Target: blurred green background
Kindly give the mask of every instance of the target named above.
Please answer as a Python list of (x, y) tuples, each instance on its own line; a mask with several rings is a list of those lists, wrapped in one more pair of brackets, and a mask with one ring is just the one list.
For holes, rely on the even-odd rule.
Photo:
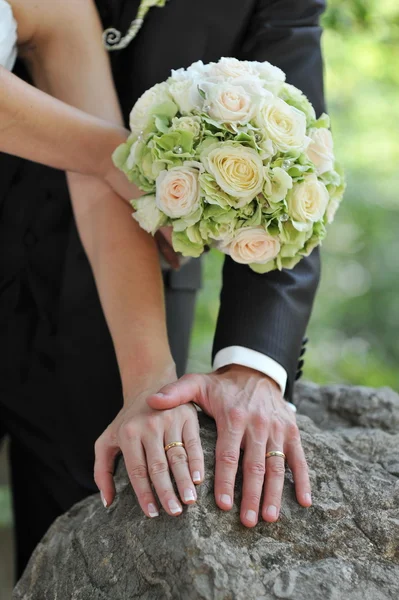
[[(348, 182), (346, 197), (323, 246), (323, 271), (322, 280), (308, 334), (310, 339), (304, 377), (320, 383), (337, 382), (375, 386), (390, 386), (399, 391), (399, 288), (396, 281), (399, 276), (399, 62), (399, 0), (330, 0), (328, 10), (323, 19), (325, 30), (323, 41), (326, 70), (326, 91), (338, 158), (346, 169)], [(207, 371), (210, 367), (210, 351), (218, 307), (222, 256), (212, 252), (205, 260), (204, 286), (199, 299), (190, 355), (190, 370)], [(3, 451), (0, 457), (0, 549), (9, 548), (11, 516), (9, 490), (7, 486)], [(8, 566), (0, 560), (0, 599), (7, 598), (6, 581), (11, 585)]]
[[(336, 152), (347, 173), (348, 187), (344, 201), (323, 245), (322, 279), (308, 333), (310, 339), (303, 376), (318, 383), (339, 382), (379, 387), (387, 385), (399, 390), (399, 239), (399, 0), (331, 0), (323, 21), (325, 29), (323, 40), (328, 111), (331, 116)], [(209, 366), (210, 347), (217, 313), (222, 258), (214, 251), (206, 258), (204, 283), (197, 309), (197, 317), (192, 343), (190, 370), (207, 370)]]

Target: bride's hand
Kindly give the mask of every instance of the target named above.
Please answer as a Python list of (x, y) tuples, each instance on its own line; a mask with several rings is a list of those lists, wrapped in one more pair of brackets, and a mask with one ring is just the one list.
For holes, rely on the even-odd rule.
[[(182, 511), (182, 506), (174, 490), (171, 477), (170, 469), (176, 482), (179, 496), (184, 504), (190, 504), (196, 501), (197, 497), (194, 483), (199, 484), (203, 480), (204, 474), (203, 454), (200, 439), (197, 412), (192, 404), (184, 405), (170, 410), (158, 411), (151, 409), (145, 401), (148, 396), (159, 388), (159, 378), (157, 383), (126, 400), (120, 412), (96, 442), (95, 449), (96, 456), (94, 474), (95, 481), (101, 492), (104, 505), (108, 506), (114, 501), (115, 489), (113, 477), (115, 457), (122, 451), (126, 467), (133, 488), (143, 511), (149, 517), (158, 516), (158, 504), (152, 486), (155, 490), (161, 504), (167, 513), (172, 516), (178, 516)], [(184, 446), (174, 447), (165, 452), (165, 446), (175, 441), (183, 442)]]

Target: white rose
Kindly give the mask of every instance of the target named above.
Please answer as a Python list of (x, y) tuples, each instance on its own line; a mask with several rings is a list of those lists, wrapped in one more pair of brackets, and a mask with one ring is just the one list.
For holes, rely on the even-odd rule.
[(311, 139), (311, 142), (306, 151), (306, 155), (313, 163), (316, 167), (317, 173), (320, 175), (326, 172), (333, 170), (335, 157), (334, 156), (332, 135), (329, 129), (325, 128), (315, 128), (310, 131), (309, 135)]
[(313, 173), (306, 176), (303, 182), (294, 184), (293, 188), (287, 196), (288, 212), (293, 221), (294, 226), (299, 230), (305, 230), (313, 223), (321, 220), (325, 214), (329, 200), (329, 195), (326, 186), (317, 178), (316, 174)]
[(246, 77), (255, 74), (253, 63), (246, 61), (241, 61), (235, 58), (230, 58), (222, 57), (218, 63), (212, 63), (207, 74), (209, 77), (216, 81), (224, 81), (229, 78)]
[(217, 183), (222, 190), (234, 198), (241, 199), (241, 202), (237, 202), (236, 207), (241, 207), (246, 205), (258, 194), (262, 191), (264, 180), (264, 167), (261, 159), (257, 152), (252, 149), (233, 142), (223, 142), (213, 144), (204, 150), (201, 155), (201, 160), (204, 165), (206, 170), (214, 177)]
[(168, 81), (168, 88), (169, 92), (182, 114), (187, 114), (195, 110), (201, 110), (204, 103), (203, 99), (200, 94), (198, 89), (199, 79), (185, 71), (181, 69), (181, 70), (173, 72), (172, 76)]
[(229, 255), (235, 262), (243, 264), (249, 264), (253, 263), (260, 264), (264, 264), (276, 258), (280, 250), (280, 243), (278, 238), (271, 236), (263, 227), (245, 228), (245, 227), (236, 231), (234, 238), (229, 244), (220, 246), (220, 250)]
[(200, 189), (198, 177), (199, 173), (196, 169), (189, 167), (176, 167), (166, 171), (162, 171), (158, 177), (156, 183), (156, 204), (159, 209), (168, 216), (172, 218), (177, 218), (189, 216), (199, 207), (200, 197)]
[(161, 84), (157, 84), (145, 92), (136, 102), (130, 114), (130, 129), (135, 136), (139, 136), (142, 131), (146, 128), (151, 117), (151, 109), (156, 105), (171, 99), (168, 93), (166, 82)]
[[(192, 64), (191, 66), (186, 69), (186, 73), (190, 76), (194, 78), (200, 79), (204, 77), (208, 74), (210, 69), (210, 65), (206, 64), (206, 65), (200, 60)], [(174, 73), (172, 70), (172, 74)], [(178, 71), (182, 71), (182, 68), (181, 70)]]
[(219, 84), (215, 84), (207, 82), (200, 85), (206, 96), (206, 101), (208, 106), (207, 111), (211, 118), (224, 123), (248, 123), (254, 116), (257, 106), (250, 94), (241, 86), (236, 86), (226, 82)]
[(156, 205), (156, 199), (154, 195), (148, 195), (140, 198), (132, 203), (136, 211), (132, 216), (139, 224), (142, 229), (153, 235), (164, 223), (166, 219)]
[(286, 78), (285, 74), (282, 70), (268, 62), (264, 61), (265, 62), (252, 62), (254, 72), (262, 79), (266, 88), (275, 94), (278, 94)]
[(306, 117), (302, 111), (290, 106), (280, 98), (274, 97), (265, 99), (261, 106), (257, 116), (258, 125), (267, 132), (275, 147), (278, 151), (285, 152), (292, 150), (302, 150), (308, 145), (309, 139), (306, 135)]

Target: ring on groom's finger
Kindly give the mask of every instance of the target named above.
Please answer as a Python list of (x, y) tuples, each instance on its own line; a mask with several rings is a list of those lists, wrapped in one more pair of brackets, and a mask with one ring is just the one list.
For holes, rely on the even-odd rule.
[(164, 448), (165, 453), (170, 449), (176, 447), (184, 447), (184, 443), (180, 441), (174, 441), (176, 442), (172, 442), (166, 445)]
[(286, 455), (283, 452), (279, 451), (268, 451), (265, 456), (267, 460), (267, 458), (276, 457), (280, 457), (284, 459), (284, 460), (286, 459)]

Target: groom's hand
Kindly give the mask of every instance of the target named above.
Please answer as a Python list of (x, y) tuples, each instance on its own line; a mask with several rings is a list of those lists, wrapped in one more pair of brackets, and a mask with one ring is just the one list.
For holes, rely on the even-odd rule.
[(240, 455), (240, 448), (244, 449), (243, 464), (243, 488), (241, 508), (241, 522), (250, 528), (258, 522), (259, 509), (263, 519), (272, 523), (278, 519), (284, 482), (284, 460), (281, 456), (265, 458), (266, 452), (277, 450), (285, 453), (287, 462), (294, 475), (297, 500), (303, 507), (311, 506), (311, 494), (307, 465), (294, 412), (288, 407), (277, 384), (271, 379), (257, 371), (237, 365), (232, 365), (210, 374), (198, 374), (186, 375), (176, 382), (165, 386), (160, 392), (148, 398), (147, 403), (154, 409), (167, 409), (193, 401), (216, 421), (218, 436), (216, 448), (215, 497), (217, 505), (224, 510), (232, 509), (234, 493), (234, 486)]

